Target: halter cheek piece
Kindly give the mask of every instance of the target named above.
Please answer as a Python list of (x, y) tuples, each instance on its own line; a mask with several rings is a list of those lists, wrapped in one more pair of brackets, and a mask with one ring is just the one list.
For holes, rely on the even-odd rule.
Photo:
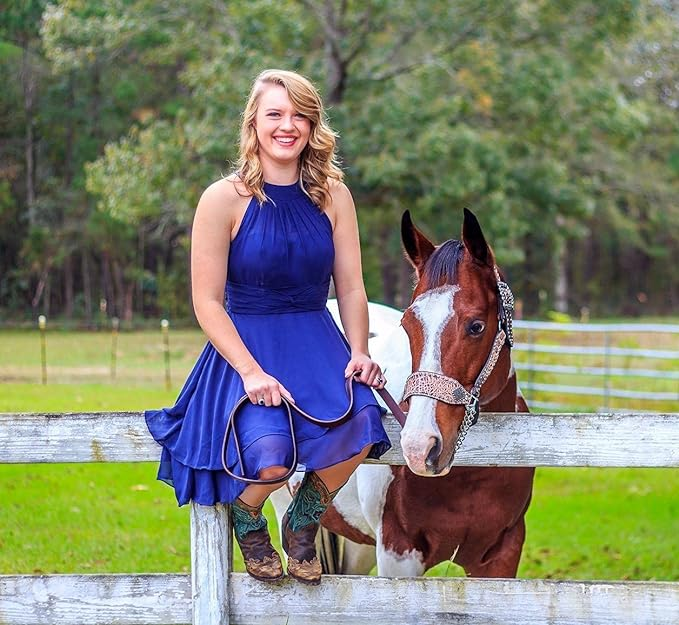
[(470, 427), (477, 422), (480, 410), (480, 395), (482, 386), (490, 376), (498, 360), (502, 347), (506, 344), (510, 349), (514, 343), (512, 323), (514, 307), (514, 297), (508, 284), (501, 280), (497, 267), (494, 267), (498, 296), (498, 329), (489, 354), (476, 380), (469, 391), (458, 381), (443, 374), (426, 371), (415, 371), (407, 378), (402, 402), (414, 395), (429, 397), (451, 405), (465, 405), (465, 414), (458, 433), (453, 455), (458, 451)]

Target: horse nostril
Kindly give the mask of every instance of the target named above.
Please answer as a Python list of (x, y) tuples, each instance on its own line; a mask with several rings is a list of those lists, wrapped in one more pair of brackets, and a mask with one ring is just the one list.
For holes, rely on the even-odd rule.
[(426, 459), (425, 463), (427, 468), (430, 469), (435, 470), (437, 460), (440, 454), (441, 450), (441, 443), (439, 437), (430, 437), (430, 441), (433, 441), (432, 447), (431, 447)]

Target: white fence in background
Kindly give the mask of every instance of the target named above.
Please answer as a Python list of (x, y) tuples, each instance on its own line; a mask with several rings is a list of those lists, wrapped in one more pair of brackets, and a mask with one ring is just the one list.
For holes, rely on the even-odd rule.
[[(564, 323), (517, 320), (513, 323), (518, 335), (527, 339), (515, 343), (513, 350), (513, 360), (519, 375), (520, 385), (530, 404), (540, 407), (558, 409), (567, 406), (562, 402), (534, 400), (535, 393), (598, 397), (602, 410), (609, 409), (612, 398), (661, 402), (669, 410), (679, 409), (679, 366), (672, 369), (652, 367), (655, 361), (679, 361), (679, 324), (633, 324), (629, 323), (599, 324)], [(614, 342), (620, 339), (621, 335), (633, 338), (639, 335), (666, 335), (664, 346), (671, 349), (652, 349), (614, 346)], [(561, 380), (557, 383), (535, 381), (535, 373), (552, 374), (561, 377), (594, 377), (601, 380), (601, 385), (568, 383)], [(663, 379), (670, 382), (671, 390), (629, 389), (629, 378)], [(562, 361), (572, 363), (574, 359), (603, 361), (598, 364), (585, 363), (569, 364), (537, 362), (540, 354), (555, 354)], [(599, 335), (602, 345), (573, 344), (572, 340), (565, 341), (569, 335), (576, 335), (581, 344), (585, 335)], [(538, 330), (543, 342), (546, 331), (563, 335), (563, 340), (557, 338), (549, 344), (536, 342)], [(632, 366), (626, 366), (629, 361), (635, 362)], [(618, 364), (624, 358), (625, 366)]]

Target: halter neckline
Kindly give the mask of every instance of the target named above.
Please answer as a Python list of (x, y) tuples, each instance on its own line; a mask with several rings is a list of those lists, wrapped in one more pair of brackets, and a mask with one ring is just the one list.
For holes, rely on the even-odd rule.
[(290, 199), (306, 195), (299, 182), (286, 185), (281, 185), (265, 182), (264, 181), (263, 188), (266, 195), (275, 201), (277, 199)]

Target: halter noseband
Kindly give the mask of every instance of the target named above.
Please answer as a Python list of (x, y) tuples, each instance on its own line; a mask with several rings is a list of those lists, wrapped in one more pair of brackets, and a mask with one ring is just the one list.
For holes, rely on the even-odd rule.
[(407, 378), (402, 401), (406, 400), (415, 395), (428, 397), (452, 405), (465, 405), (465, 413), (453, 452), (453, 456), (459, 449), (470, 427), (477, 422), (480, 410), (480, 395), (482, 386), (490, 376), (498, 360), (502, 348), (505, 344), (511, 348), (514, 342), (512, 324), (514, 305), (514, 297), (508, 284), (501, 279), (496, 266), (494, 270), (498, 293), (498, 329), (489, 354), (476, 380), (469, 391), (457, 380), (443, 374), (426, 371), (415, 371)]

